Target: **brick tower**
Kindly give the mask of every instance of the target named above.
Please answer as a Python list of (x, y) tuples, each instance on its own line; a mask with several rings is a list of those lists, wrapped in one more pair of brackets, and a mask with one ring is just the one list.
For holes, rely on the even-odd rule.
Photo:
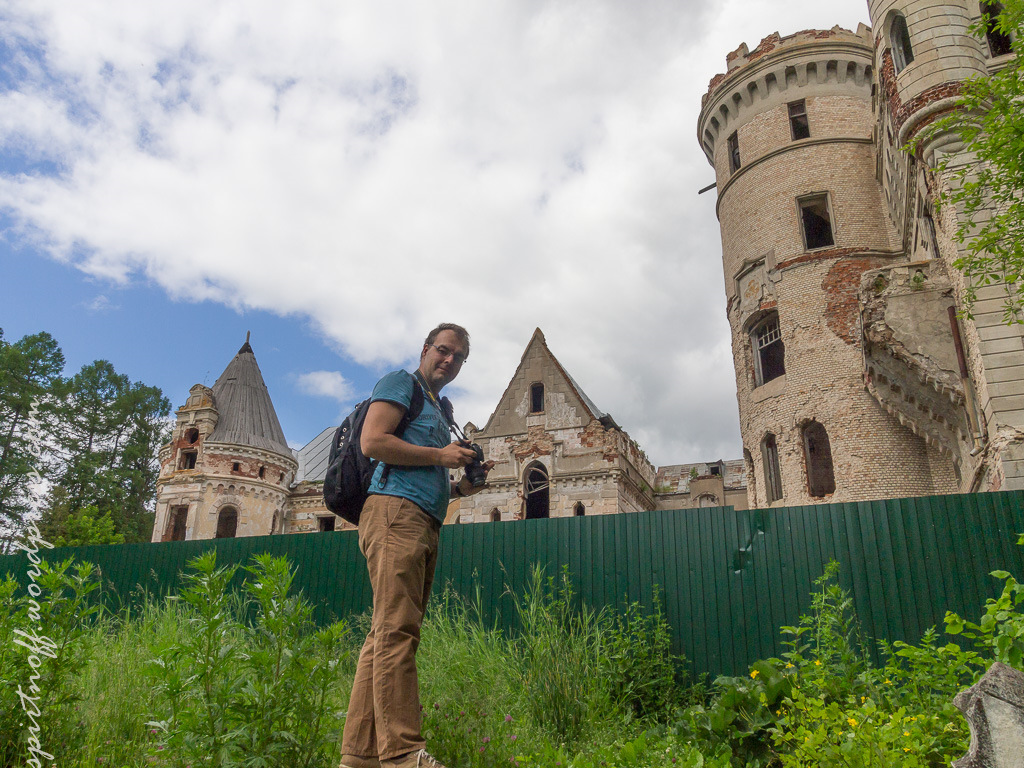
[(878, 161), (874, 141), (876, 118), (872, 108), (874, 48), (871, 30), (861, 24), (856, 33), (838, 28), (765, 38), (752, 52), (744, 45), (727, 57), (728, 71), (712, 80), (699, 117), (698, 139), (716, 173), (728, 312), (731, 329), (750, 506), (805, 504), (951, 492), (957, 488), (953, 462), (935, 444), (903, 425), (866, 388), (859, 299), (862, 274), (907, 259), (899, 232), (887, 214), (886, 196), (877, 176)]
[[(951, 173), (935, 171), (942, 160), (948, 160), (950, 172), (978, 162), (949, 134), (931, 135), (913, 155), (899, 149), (915, 138), (937, 117), (949, 112), (965, 79), (998, 71), (1014, 59), (1010, 39), (996, 30), (991, 22), (1000, 9), (999, 3), (979, 3), (974, 0), (870, 0), (869, 5), (877, 72), (877, 138), (880, 175), (887, 193), (887, 214), (901, 237), (916, 276), (926, 284), (946, 285), (956, 308), (963, 308), (964, 276), (952, 263), (967, 252), (954, 238), (962, 211), (951, 204), (936, 211), (935, 202), (955, 181)], [(1007, 324), (1003, 315), (1004, 285), (980, 287), (971, 317), (958, 320), (964, 362), (960, 372), (943, 387), (968, 416), (957, 429), (957, 439), (945, 438), (959, 470), (961, 491), (1024, 489), (1024, 326)], [(876, 396), (898, 408), (890, 377), (873, 375), (869, 378)], [(883, 357), (868, 352), (869, 375), (886, 367)], [(987, 32), (976, 36), (968, 28), (984, 14)], [(900, 275), (880, 273), (878, 283), (896, 284)], [(928, 379), (927, 370), (915, 372)]]
[(171, 443), (162, 447), (159, 456), (161, 469), (157, 484), (156, 517), (152, 541), (223, 538), (283, 533), (287, 497), (298, 466), (286, 441), (247, 335), (246, 341), (211, 389), (198, 383), (191, 388), (187, 402), (178, 409)]

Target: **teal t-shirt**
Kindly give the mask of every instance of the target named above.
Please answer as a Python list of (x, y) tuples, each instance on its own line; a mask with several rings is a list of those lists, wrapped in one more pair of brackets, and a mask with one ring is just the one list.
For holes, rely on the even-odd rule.
[[(440, 521), (444, 520), (449, 500), (450, 490), (448, 470), (441, 466), (402, 466), (392, 465), (385, 484), (380, 484), (384, 464), (379, 462), (368, 489), (370, 494), (398, 496), (409, 500)], [(449, 426), (439, 406), (435, 404), (424, 389), (424, 401), (421, 413), (409, 423), (400, 438), (417, 446), (442, 448), (451, 442)], [(411, 403), (415, 376), (404, 370), (398, 370), (385, 375), (376, 385), (371, 396), (371, 401), (387, 401), (408, 409)]]

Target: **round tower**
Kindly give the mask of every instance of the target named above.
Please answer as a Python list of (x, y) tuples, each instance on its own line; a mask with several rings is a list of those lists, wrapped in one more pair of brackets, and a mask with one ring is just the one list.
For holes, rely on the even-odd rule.
[(247, 336), (246, 342), (211, 388), (198, 384), (192, 387), (187, 402), (178, 410), (171, 443), (162, 447), (159, 454), (161, 469), (157, 484), (156, 519), (152, 541), (225, 538), (282, 533), (285, 527), (284, 514), (289, 485), (299, 467), (287, 443)]
[(878, 58), (878, 75), (884, 101), (896, 131), (894, 141), (902, 147), (933, 119), (951, 108), (963, 81), (988, 72), (986, 60), (990, 51), (1000, 56), (999, 41), (991, 35), (985, 40), (974, 37), (967, 30), (981, 10), (978, 1), (965, 2), (954, 0), (869, 0), (869, 12), (873, 27), (873, 42)]
[(888, 414), (865, 389), (858, 295), (862, 273), (905, 257), (901, 239), (890, 220), (878, 180), (872, 102), (873, 41), (870, 29), (861, 24), (856, 33), (838, 28), (765, 38), (752, 52), (744, 45), (727, 57), (728, 71), (712, 80), (699, 117), (698, 140), (716, 171), (725, 278), (749, 496), (752, 506), (801, 504), (929, 494), (953, 490), (953, 465)]

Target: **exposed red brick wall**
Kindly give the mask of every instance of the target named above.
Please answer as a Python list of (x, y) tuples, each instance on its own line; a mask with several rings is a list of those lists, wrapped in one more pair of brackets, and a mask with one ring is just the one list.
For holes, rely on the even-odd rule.
[[(925, 107), (942, 100), (959, 96), (962, 91), (962, 84), (958, 82), (948, 82), (929, 88), (906, 103), (901, 102), (896, 83), (896, 73), (890, 50), (885, 50), (882, 54), (882, 63), (879, 75), (885, 98), (888, 104), (894, 129), (898, 132), (910, 116)], [(915, 134), (949, 110), (931, 116), (915, 128)]]
[(859, 289), (862, 275), (865, 271), (882, 266), (888, 262), (884, 259), (876, 257), (863, 257), (855, 259), (841, 259), (835, 263), (824, 278), (822, 285), (826, 298), (826, 307), (824, 315), (829, 328), (846, 343), (852, 345), (859, 345)]

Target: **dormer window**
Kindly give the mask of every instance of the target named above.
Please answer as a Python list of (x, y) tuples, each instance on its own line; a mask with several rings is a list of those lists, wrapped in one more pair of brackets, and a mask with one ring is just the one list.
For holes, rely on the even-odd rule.
[(184, 470), (190, 470), (195, 468), (197, 459), (197, 451), (193, 450), (185, 450), (187, 451), (182, 451), (179, 465), (179, 469)]
[(199, 437), (199, 430), (195, 428), (191, 428), (186, 431), (185, 436), (186, 442), (191, 445), (194, 445), (198, 441)]

